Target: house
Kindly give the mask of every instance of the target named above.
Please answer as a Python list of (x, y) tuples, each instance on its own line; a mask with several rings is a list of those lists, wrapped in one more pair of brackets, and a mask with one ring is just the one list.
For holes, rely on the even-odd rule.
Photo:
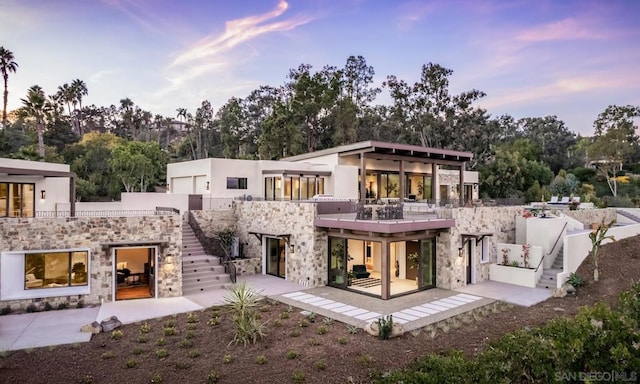
[[(465, 171), (465, 164), (472, 159), (472, 153), (368, 141), (272, 161), (224, 159), (203, 159), (167, 165), (168, 193), (124, 193), (120, 202), (82, 203), (74, 201), (75, 176), (67, 165), (0, 159), (0, 306), (21, 307), (80, 303), (97, 304), (122, 298), (125, 290), (136, 289), (134, 297), (173, 297), (192, 291), (193, 280), (202, 285), (203, 276), (188, 276), (184, 264), (196, 261), (187, 248), (192, 241), (183, 236), (192, 229), (210, 239), (221, 229), (234, 228), (237, 237), (228, 267), (238, 274), (267, 274), (309, 286), (329, 286), (386, 299), (436, 287), (451, 289), (489, 279), (490, 265), (498, 260), (497, 244), (517, 242), (516, 218), (521, 216), (523, 206), (479, 206), (472, 204), (478, 197), (478, 173)], [(597, 213), (576, 211), (583, 223), (599, 222)], [(205, 265), (219, 257), (204, 256)], [(199, 284), (197, 292), (210, 289)]]
[(8, 159), (0, 159), (0, 305), (24, 309), (31, 305), (42, 308), (44, 301), (54, 307), (63, 303), (70, 305), (77, 303), (95, 304), (116, 299), (124, 274), (131, 286), (139, 286), (143, 292), (139, 297), (168, 297), (181, 295), (181, 249), (182, 241), (180, 217), (175, 213), (150, 211), (143, 213), (139, 211), (76, 210), (75, 193), (75, 174), (70, 172), (69, 165)]

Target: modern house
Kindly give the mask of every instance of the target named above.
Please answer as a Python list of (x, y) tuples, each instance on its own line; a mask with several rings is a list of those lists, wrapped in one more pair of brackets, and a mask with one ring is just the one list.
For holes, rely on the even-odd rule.
[[(498, 262), (500, 245), (524, 240), (516, 224), (524, 206), (481, 206), (478, 202), (478, 173), (465, 171), (465, 164), (472, 159), (472, 153), (368, 141), (273, 161), (221, 159), (203, 159), (167, 165), (167, 193), (123, 193), (121, 202), (101, 203), (74, 202), (75, 177), (67, 165), (0, 159), (0, 280), (0, 306), (25, 307), (31, 304), (72, 302), (98, 303), (124, 298), (125, 290), (140, 289), (133, 297), (172, 297), (188, 292), (205, 292), (220, 285), (206, 285), (207, 277), (196, 272), (193, 265), (204, 265), (213, 271), (222, 254), (191, 255), (192, 229), (206, 240), (221, 230), (233, 228), (237, 237), (228, 266), (239, 274), (267, 274), (309, 286), (330, 286), (387, 299), (434, 287), (452, 289), (489, 279), (490, 266)], [(594, 223), (612, 212), (595, 211), (581, 214), (574, 220)], [(560, 253), (555, 243), (551, 252)]]

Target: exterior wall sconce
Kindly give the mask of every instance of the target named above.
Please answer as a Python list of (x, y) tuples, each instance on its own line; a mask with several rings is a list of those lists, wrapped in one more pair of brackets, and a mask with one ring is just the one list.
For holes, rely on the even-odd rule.
[(459, 257), (463, 257), (463, 247), (459, 247), (458, 250), (458, 255)]
[(208, 191), (210, 188), (210, 183), (208, 180), (206, 183), (206, 190)]
[(41, 196), (41, 199), (44, 200), (46, 199), (46, 192), (45, 190), (41, 190), (40, 192)]
[(289, 247), (289, 251), (292, 255), (295, 251), (295, 248), (293, 244), (290, 244)]

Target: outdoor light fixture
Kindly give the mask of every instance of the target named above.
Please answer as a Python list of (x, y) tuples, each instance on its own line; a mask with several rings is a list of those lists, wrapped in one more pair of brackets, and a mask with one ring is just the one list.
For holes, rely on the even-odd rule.
[(459, 247), (458, 250), (458, 255), (459, 257), (463, 257), (463, 247)]
[(292, 244), (290, 244), (289, 248), (289, 252), (293, 254), (295, 249), (294, 250), (294, 245)]
[(210, 188), (210, 183), (208, 180), (206, 183), (206, 190), (208, 191)]
[(46, 192), (45, 190), (41, 190), (41, 198), (43, 201), (46, 197)]

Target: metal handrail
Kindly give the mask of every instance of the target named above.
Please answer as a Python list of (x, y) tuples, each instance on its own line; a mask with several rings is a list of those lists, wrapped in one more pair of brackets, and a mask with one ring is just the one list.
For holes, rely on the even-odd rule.
[(553, 254), (554, 250), (555, 250), (558, 243), (559, 239), (563, 237), (564, 236), (562, 236), (568, 224), (566, 221), (565, 223), (551, 250), (551, 252), (545, 255), (544, 254), (535, 270), (537, 272), (540, 266), (544, 260), (545, 256)]
[(234, 285), (236, 283), (237, 277), (236, 267), (234, 263), (229, 259), (228, 260), (225, 256), (225, 272), (228, 273), (231, 281)]

